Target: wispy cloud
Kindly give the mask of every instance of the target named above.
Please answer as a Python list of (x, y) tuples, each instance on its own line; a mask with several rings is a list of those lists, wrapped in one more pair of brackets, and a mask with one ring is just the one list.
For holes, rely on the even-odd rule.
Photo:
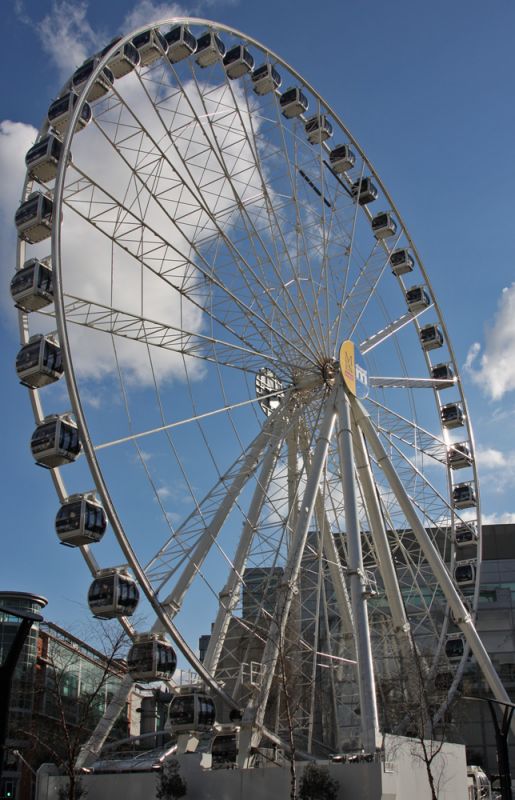
[(88, 6), (87, 2), (70, 2), (70, 0), (53, 0), (49, 13), (39, 20), (31, 19), (26, 11), (23, 3), (18, 0), (15, 9), (20, 20), (26, 24), (30, 25), (37, 34), (43, 50), (49, 57), (59, 71), (61, 78), (65, 78), (92, 53), (104, 43), (105, 33), (93, 29), (87, 18)]
[(511, 466), (515, 465), (515, 454), (507, 454), (495, 448), (486, 448), (478, 447), (475, 454), (478, 465), (482, 470), (494, 470), (503, 467)]
[(178, 3), (156, 2), (146, 0), (136, 3), (121, 22), (119, 30), (94, 29), (88, 18), (89, 3), (84, 0), (53, 0), (50, 11), (39, 20), (32, 18), (27, 11), (23, 0), (16, 0), (15, 11), (19, 20), (33, 29), (40, 40), (42, 48), (52, 61), (62, 79), (66, 78), (87, 58), (100, 49), (117, 32), (128, 33), (132, 30), (145, 25), (149, 25), (159, 20), (177, 16), (186, 16), (191, 13), (191, 9)]
[(482, 524), (511, 524), (515, 523), (515, 512), (495, 512), (491, 514), (486, 514), (482, 515)]
[[(22, 190), (25, 174), (24, 154), (36, 139), (37, 131), (33, 126), (8, 120), (0, 121), (0, 167), (2, 178), (2, 191), (0, 195), (0, 224), (2, 232), (0, 239), (0, 256), (2, 264), (2, 285), (6, 286), (14, 273), (15, 267), (15, 256), (16, 234), (14, 224), (14, 215), (21, 198)], [(14, 315), (12, 304), (4, 291), (1, 300), (3, 313), (9, 313), (14, 321)]]
[(190, 8), (177, 3), (155, 3), (150, 0), (143, 0), (134, 6), (132, 10), (127, 14), (121, 26), (122, 32), (127, 33), (139, 27), (153, 23), (163, 19), (174, 17), (188, 16), (192, 12)]
[(493, 321), (490, 327), (486, 331), (484, 348), (477, 342), (473, 343), (469, 350), (465, 364), (465, 369), (469, 374), (474, 382), (489, 396), (494, 400), (499, 400), (509, 391), (515, 390), (515, 282), (503, 289)]

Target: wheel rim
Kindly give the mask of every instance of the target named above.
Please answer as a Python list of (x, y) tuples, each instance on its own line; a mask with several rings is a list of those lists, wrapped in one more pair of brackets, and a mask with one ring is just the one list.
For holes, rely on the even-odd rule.
[[(405, 282), (389, 275), (388, 253), (370, 234), (370, 213), (350, 200), (350, 182), (329, 172), (325, 147), (306, 143), (303, 119), (284, 120), (275, 93), (257, 98), (248, 75), (233, 83), (219, 64), (202, 71), (191, 57), (173, 66), (164, 58), (116, 84), (110, 96), (96, 105), (91, 128), (65, 138), (64, 159), (71, 149), (74, 164), (60, 170), (55, 187), (58, 220), (64, 212), (63, 227), (53, 226), (53, 256), (57, 288), (56, 309), (69, 390), (91, 470), (123, 551), (160, 619), (212, 687), (241, 708), (253, 689), (238, 694), (228, 675), (214, 669), (207, 675), (170, 621), (170, 606), (162, 607), (185, 556), (193, 554), (202, 528), (209, 526), (220, 507), (211, 497), (205, 511), (202, 499), (235, 461), (234, 477), (265, 419), (255, 401), (254, 375), (262, 368), (270, 369), (287, 393), (267, 424), (268, 448), (256, 445), (259, 462), (278, 460), (264, 503), (267, 510), (255, 518), (261, 529), (245, 567), (278, 569), (293, 525), (284, 525), (284, 505), (289, 502), (283, 474), (295, 466), (293, 450), (308, 453), (316, 439), (322, 403), (331, 386), (325, 371), (346, 337), (362, 343), (400, 315)], [(421, 391), (378, 386), (365, 403), (414, 502), (437, 542), (457, 516), (449, 499), (449, 487), (458, 482), (446, 465), (448, 436), (432, 435), (442, 401), (418, 397)], [(368, 160), (333, 111), (290, 67), (257, 43), (230, 29), (208, 24), (234, 42), (246, 41), (257, 58), (277, 64), (283, 73), (283, 90), (289, 85), (286, 75), (310, 97), (310, 113), (327, 114), (336, 130), (331, 142), (349, 141), (357, 157), (351, 180), (371, 174), (381, 194), (374, 207), (392, 212), (398, 224), (395, 246), (410, 248), (416, 263), (417, 281), (429, 291), (433, 309), (366, 353), (368, 373), (415, 378), (434, 363), (417, 341), (423, 322), (436, 320), (444, 333), (445, 362), (455, 361), (427, 276), (396, 209)], [(400, 532), (409, 527), (372, 464), (388, 530), (396, 531), (393, 546), (403, 564), (397, 573), (416, 632), (438, 644), (432, 670), (438, 669), (448, 634), (445, 604), (418, 548)], [(125, 503), (117, 474), (127, 463), (126, 447), (134, 447), (139, 464), (172, 542), (148, 552), (119, 511)], [(197, 515), (196, 526), (171, 525), (165, 491), (142, 449), (143, 438), (101, 450), (99, 446), (173, 423), (166, 412), (175, 402), (182, 413), (174, 421), (191, 420), (154, 436), (166, 439), (174, 469), (167, 468), (168, 481), (183, 481)], [(94, 385), (83, 345), (96, 341), (102, 329), (114, 348), (109, 359), (93, 347), (105, 375), (114, 374), (127, 421), (107, 438), (103, 426), (116, 421), (115, 412), (85, 415), (81, 398)], [(222, 533), (179, 604), (217, 594), (227, 581), (209, 561), (216, 549), (222, 565), (234, 564), (234, 551), (222, 543)], [(343, 510), (335, 445), (330, 446), (324, 482), (327, 523), (334, 533), (341, 529)], [(82, 217), (91, 233), (92, 249), (107, 265), (109, 280), (93, 269), (93, 279), (83, 280), (87, 260), (73, 254), (74, 221)], [(343, 652), (329, 621), (332, 600), (319, 573), (309, 593), (324, 611), (328, 654), (353, 659), (353, 645)], [(383, 605), (370, 601), (369, 608), (376, 662), (389, 660), (380, 654), (393, 623)], [(120, 274), (123, 265), (146, 275), (134, 305)], [(303, 739), (314, 748), (313, 710), (317, 697), (312, 693), (301, 725)], [(251, 493), (246, 481), (232, 512), (249, 525)], [(365, 566), (382, 580), (375, 550), (365, 532)], [(359, 728), (353, 695), (348, 698), (347, 739)], [(203, 455), (204, 477), (199, 489), (187, 461)], [(176, 360), (160, 386), (161, 357), (151, 357), (152, 349)], [(168, 324), (169, 309), (160, 296), (167, 290), (180, 323)], [(300, 474), (290, 480), (290, 517), (295, 516), (292, 485), (306, 481)], [(427, 478), (426, 462), (440, 464), (438, 478)], [(466, 654), (451, 667), (457, 683), (465, 663)], [(318, 617), (304, 604), (314, 639)], [(479, 568), (468, 592), (477, 601)], [(466, 555), (479, 566), (479, 542)], [(455, 556), (451, 542), (444, 552), (453, 569)], [(68, 333), (72, 322), (80, 324), (80, 340)], [(464, 430), (473, 455), (472, 432), (467, 418)], [(466, 407), (458, 379), (453, 395)], [(149, 398), (152, 394), (153, 423), (146, 423)], [(474, 463), (466, 475), (478, 490)], [(135, 346), (146, 355), (134, 368)], [(134, 400), (134, 381), (140, 377), (143, 388)], [(333, 731), (325, 746), (331, 749), (339, 742)], [(278, 435), (279, 456), (268, 443)], [(239, 631), (241, 606), (232, 610)], [(190, 20), (194, 32), (208, 23)], [(313, 668), (319, 675), (322, 667), (315, 657)], [(336, 703), (343, 695), (331, 687)], [(221, 504), (225, 493), (213, 493)], [(307, 548), (314, 560), (317, 547)], [(345, 667), (348, 685), (352, 667)]]

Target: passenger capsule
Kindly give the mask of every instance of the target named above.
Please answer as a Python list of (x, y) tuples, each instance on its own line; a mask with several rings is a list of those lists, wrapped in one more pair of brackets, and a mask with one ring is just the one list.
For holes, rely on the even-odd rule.
[(238, 740), (239, 736), (237, 730), (227, 731), (223, 731), (217, 734), (213, 737), (211, 745), (212, 765), (213, 768), (229, 767), (235, 764), (237, 759), (239, 746)]
[(405, 294), (408, 310), (413, 313), (416, 313), (428, 308), (431, 304), (431, 300), (428, 294), (422, 286), (413, 286), (407, 290)]
[(139, 53), (141, 66), (148, 66), (163, 56), (167, 54), (168, 46), (167, 41), (158, 29), (149, 29), (134, 37), (132, 43)]
[(458, 523), (455, 528), (454, 535), (454, 542), (457, 547), (463, 547), (476, 544), (478, 540), (478, 534), (474, 523), (470, 522), (471, 523)]
[(202, 68), (210, 66), (223, 59), (226, 52), (226, 48), (224, 43), (215, 31), (208, 31), (198, 38), (195, 59), (196, 63)]
[(55, 523), (55, 530), (62, 544), (72, 547), (87, 545), (98, 543), (102, 538), (107, 527), (107, 517), (104, 509), (93, 493), (69, 496), (61, 506), (56, 516)]
[(227, 76), (232, 80), (239, 78), (253, 69), (254, 63), (254, 58), (244, 45), (237, 45), (229, 50), (223, 58), (223, 63)]
[(453, 636), (447, 638), (445, 645), (445, 651), (447, 658), (451, 661), (457, 661), (461, 660), (465, 650), (463, 636)]
[(431, 368), (431, 375), (432, 379), (437, 380), (443, 380), (454, 381), (454, 373), (451, 366), (445, 363), (439, 363)]
[(385, 212), (374, 216), (371, 222), (372, 231), (376, 239), (381, 240), (385, 239), (396, 234), (397, 224), (393, 218), (392, 214), (389, 212)]
[(16, 307), (27, 312), (34, 311), (53, 303), (53, 290), (52, 269), (49, 256), (45, 260), (31, 259), (26, 261), (21, 269), (16, 272), (11, 281), (10, 290)]
[[(108, 61), (108, 67), (116, 79), (121, 78), (133, 71), (140, 63), (140, 56), (138, 51), (131, 42), (127, 42), (115, 51)], [(98, 56), (101, 60), (115, 45), (122, 37), (118, 36), (105, 46)]]
[(332, 170), (338, 174), (344, 173), (353, 168), (355, 164), (355, 155), (348, 145), (339, 145), (330, 151), (329, 159)]
[(48, 468), (58, 467), (75, 461), (81, 451), (81, 444), (77, 424), (69, 414), (47, 416), (36, 428), (31, 439), (31, 451), (37, 463)]
[(333, 129), (332, 124), (325, 114), (316, 115), (307, 120), (305, 124), (305, 131), (310, 144), (319, 144), (332, 136)]
[(177, 661), (176, 654), (172, 646), (166, 639), (163, 634), (155, 633), (137, 635), (127, 657), (128, 670), (134, 681), (146, 681), (167, 680), (171, 678), (175, 672)]
[(358, 200), (359, 205), (366, 205), (374, 201), (378, 195), (378, 191), (376, 187), (372, 182), (371, 177), (363, 177), (354, 182), (351, 188), (351, 194), (353, 198)]
[(430, 324), (423, 326), (420, 330), (419, 335), (421, 344), (424, 350), (427, 351), (441, 347), (443, 344), (443, 335), (439, 327), (435, 324)]
[(55, 336), (39, 334), (31, 336), (27, 344), (21, 347), (16, 358), (16, 370), (21, 383), (30, 388), (41, 388), (58, 380), (64, 372), (61, 349)]
[(306, 96), (299, 87), (294, 87), (287, 90), (282, 94), (281, 94), (279, 102), (282, 113), (288, 119), (300, 116), (300, 115), (308, 109), (308, 100)]
[(32, 245), (51, 236), (53, 213), (53, 201), (49, 196), (37, 191), (30, 194), (26, 201), (21, 204), (15, 214), (15, 222), (19, 237)]
[(462, 483), (454, 486), (452, 493), (452, 499), (454, 507), (459, 508), (465, 508), (477, 506), (477, 500), (473, 485), (469, 483)]
[(279, 73), (272, 64), (265, 63), (254, 70), (251, 77), (253, 85), (253, 91), (257, 94), (262, 96), (278, 89), (282, 81)]
[[(76, 92), (71, 91), (55, 100), (50, 106), (48, 112), (48, 121), (50, 126), (60, 133), (64, 134), (68, 126), (69, 121), (73, 113), (76, 104), (78, 100), (78, 96)], [(92, 113), (91, 106), (86, 102), (82, 106), (75, 128), (76, 133), (88, 125), (92, 118)]]
[(476, 576), (476, 561), (468, 561), (466, 562), (457, 562), (454, 569), (454, 576), (456, 583), (462, 586), (467, 586), (474, 585)]
[(31, 177), (42, 183), (46, 183), (52, 180), (56, 177), (58, 166), (62, 151), (62, 142), (55, 133), (50, 133), (34, 144), (28, 151), (25, 158), (26, 167)]
[(465, 442), (457, 443), (448, 448), (447, 462), (451, 469), (455, 470), (469, 467), (472, 463), (472, 457), (469, 445)]
[[(87, 95), (87, 102), (92, 103), (98, 100), (109, 92), (112, 88), (114, 80), (114, 76), (112, 72), (108, 67), (104, 67), (97, 76)], [(99, 63), (99, 58), (95, 57), (89, 59), (75, 71), (72, 77), (72, 87), (79, 94), (83, 87), (97, 68)]]
[(392, 269), (392, 272), (396, 277), (413, 271), (414, 265), (414, 260), (408, 250), (404, 249), (397, 249), (392, 252), (389, 259), (390, 265)]
[(436, 674), (434, 682), (435, 688), (440, 691), (444, 691), (447, 692), (451, 687), (454, 680), (454, 673), (447, 671), (443, 671)]
[(91, 585), (88, 594), (88, 604), (93, 616), (103, 619), (113, 619), (133, 615), (139, 600), (139, 592), (136, 582), (125, 568), (110, 568), (104, 570), (100, 570)]
[[(471, 617), (473, 614), (473, 605), (470, 599), (466, 597), (462, 597), (462, 603), (464, 607), (465, 611), (464, 613), (461, 611), (456, 615), (452, 609), (450, 609), (450, 618), (452, 623), (457, 626), (466, 621), (466, 616), (470, 615)], [(461, 585), (466, 585), (462, 580), (456, 580)], [(475, 561), (473, 562), (467, 562), (468, 565), (472, 563), (475, 565)], [(468, 585), (474, 585), (475, 581), (474, 581)], [(475, 567), (474, 565), (474, 577), (475, 575)], [(466, 566), (463, 563), (462, 566)]]
[(171, 28), (169, 32), (164, 35), (168, 46), (167, 57), (171, 63), (175, 63), (179, 62), (195, 52), (197, 47), (197, 41), (186, 25), (178, 25)]
[(451, 429), (463, 426), (464, 422), (464, 414), (460, 404), (456, 403), (449, 403), (442, 406), (440, 412), (442, 426), (448, 429)]
[(216, 716), (215, 706), (213, 700), (207, 695), (201, 692), (184, 691), (174, 697), (171, 702), (169, 708), (169, 721), (174, 733), (182, 731), (208, 731), (212, 729), (214, 725)]

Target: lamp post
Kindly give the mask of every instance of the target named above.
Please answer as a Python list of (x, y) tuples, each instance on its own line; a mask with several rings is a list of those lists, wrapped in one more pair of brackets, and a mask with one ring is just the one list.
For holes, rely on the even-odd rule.
[(44, 618), (36, 613), (14, 609), (4, 606), (0, 606), (0, 612), (7, 614), (20, 620), (19, 626), (0, 667), (0, 783), (3, 773), (5, 750), (5, 744), (7, 733), (10, 699), (13, 675), (24, 644), (32, 626), (36, 622), (41, 622)]
[[(512, 800), (512, 793), (510, 767), (508, 745), (507, 741), (512, 717), (515, 709), (515, 704), (500, 701), (492, 698), (477, 696), (464, 696), (460, 699), (467, 700), (476, 700), (488, 703), (490, 710), (494, 727), (496, 738), (497, 759), (501, 786), (501, 796), (502, 800)], [(494, 703), (504, 707), (500, 724)]]

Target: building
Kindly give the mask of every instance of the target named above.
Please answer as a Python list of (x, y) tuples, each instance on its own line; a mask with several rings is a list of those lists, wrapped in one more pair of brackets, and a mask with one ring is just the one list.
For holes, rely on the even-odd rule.
[[(515, 700), (515, 524), (483, 525), (483, 538), (480, 592), (476, 625), (478, 632), (511, 699)], [(466, 745), (468, 762), (481, 765), (489, 775), (497, 774), (496, 737), (488, 703), (483, 701), (459, 700), (454, 712), (457, 729)], [(491, 695), (475, 663), (472, 659), (463, 679), (463, 696), (487, 698)], [(515, 738), (511, 733), (508, 738), (512, 770), (515, 770)]]
[[(63, 729), (66, 725), (67, 739), (78, 750), (103, 714), (110, 699), (126, 673), (128, 667), (115, 651), (103, 653), (53, 623), (43, 622), (32, 626), (17, 665), (12, 685), (7, 736), (0, 797), (15, 800), (29, 800), (33, 797), (34, 771), (41, 763), (65, 759)], [(46, 599), (28, 593), (18, 592), (0, 592), (0, 607), (27, 612), (39, 612), (47, 603)], [(18, 628), (19, 618), (0, 610), (0, 658), (4, 658)], [(130, 719), (127, 713), (120, 717), (112, 733), (113, 739), (128, 736)]]

